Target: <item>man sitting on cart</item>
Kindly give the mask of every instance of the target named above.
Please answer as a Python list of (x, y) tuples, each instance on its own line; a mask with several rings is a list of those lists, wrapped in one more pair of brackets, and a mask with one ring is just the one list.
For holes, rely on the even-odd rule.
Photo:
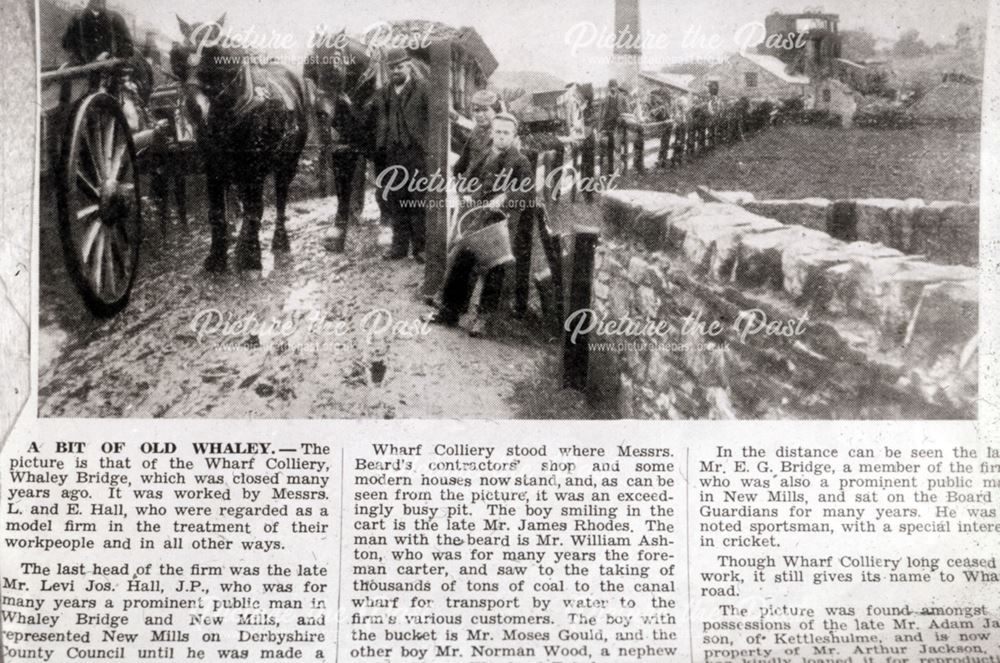
[[(83, 65), (112, 58), (127, 60), (139, 94), (144, 103), (148, 102), (152, 89), (152, 70), (148, 62), (137, 53), (127, 23), (121, 14), (107, 9), (106, 0), (89, 0), (87, 6), (72, 19), (63, 37), (62, 46), (70, 55), (72, 65)], [(101, 76), (96, 75), (91, 79), (96, 82)]]
[[(464, 207), (473, 206), (484, 219), (484, 224), (505, 223), (516, 228), (521, 214), (527, 213), (527, 209), (534, 199), (534, 176), (529, 162), (516, 145), (518, 122), (514, 116), (507, 113), (498, 113), (493, 120), (491, 153), (480, 168), (466, 174), (470, 195)], [(442, 291), (440, 309), (430, 319), (431, 323), (456, 327), (462, 314), (467, 312), (478, 274), (484, 278), (477, 315), (469, 329), (471, 336), (481, 336), (488, 328), (487, 321), (493, 319), (500, 305), (506, 264), (498, 264), (481, 275), (476, 253), (460, 241), (450, 259)]]
[(118, 13), (107, 9), (105, 0), (89, 0), (87, 6), (72, 19), (63, 38), (63, 48), (71, 54), (73, 65), (82, 65), (114, 57), (125, 58), (133, 56), (134, 48), (132, 38), (125, 19)]

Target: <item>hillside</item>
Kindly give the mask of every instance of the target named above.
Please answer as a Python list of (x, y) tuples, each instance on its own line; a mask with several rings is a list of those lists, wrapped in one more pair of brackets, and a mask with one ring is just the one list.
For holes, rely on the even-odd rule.
[(890, 56), (889, 61), (898, 81), (900, 87), (919, 87), (929, 89), (941, 83), (943, 73), (955, 72), (979, 78), (983, 78), (983, 54), (970, 50), (951, 49), (947, 51), (909, 58), (901, 58), (897, 56)]

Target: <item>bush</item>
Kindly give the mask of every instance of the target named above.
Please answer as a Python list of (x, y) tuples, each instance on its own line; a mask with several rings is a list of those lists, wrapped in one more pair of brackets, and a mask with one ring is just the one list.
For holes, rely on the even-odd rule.
[(787, 114), (795, 113), (803, 111), (805, 107), (804, 99), (800, 97), (794, 98), (786, 99), (781, 102), (780, 111)]
[(914, 117), (905, 108), (892, 106), (871, 106), (858, 111), (854, 118), (854, 124), (859, 127), (868, 128), (900, 129), (913, 127), (916, 123)]
[(827, 110), (817, 109), (808, 109), (782, 113), (786, 121), (793, 124), (806, 125), (829, 126), (839, 124), (839, 118), (832, 116)]

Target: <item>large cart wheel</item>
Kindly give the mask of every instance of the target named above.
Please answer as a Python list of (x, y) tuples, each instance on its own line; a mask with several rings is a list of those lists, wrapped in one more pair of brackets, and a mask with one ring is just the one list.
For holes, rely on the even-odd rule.
[(66, 265), (71, 278), (89, 310), (99, 317), (110, 317), (122, 310), (127, 304), (138, 268), (141, 233), (141, 197), (135, 150), (128, 124), (116, 99), (105, 93), (95, 93), (84, 98), (78, 103), (63, 135), (59, 183), (57, 187), (60, 232)]

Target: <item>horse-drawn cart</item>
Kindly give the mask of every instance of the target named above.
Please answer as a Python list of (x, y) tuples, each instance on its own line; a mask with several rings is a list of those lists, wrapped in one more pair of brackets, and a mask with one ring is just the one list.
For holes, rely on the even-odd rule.
[(126, 307), (137, 272), (142, 234), (142, 195), (139, 178), (149, 158), (163, 159), (181, 134), (170, 108), (181, 106), (176, 88), (155, 91), (149, 104), (144, 103), (131, 76), (133, 61), (114, 58), (84, 65), (42, 71), (41, 166), (42, 179), (56, 191), (58, 226), (66, 268), (87, 308), (98, 317), (110, 317)]

